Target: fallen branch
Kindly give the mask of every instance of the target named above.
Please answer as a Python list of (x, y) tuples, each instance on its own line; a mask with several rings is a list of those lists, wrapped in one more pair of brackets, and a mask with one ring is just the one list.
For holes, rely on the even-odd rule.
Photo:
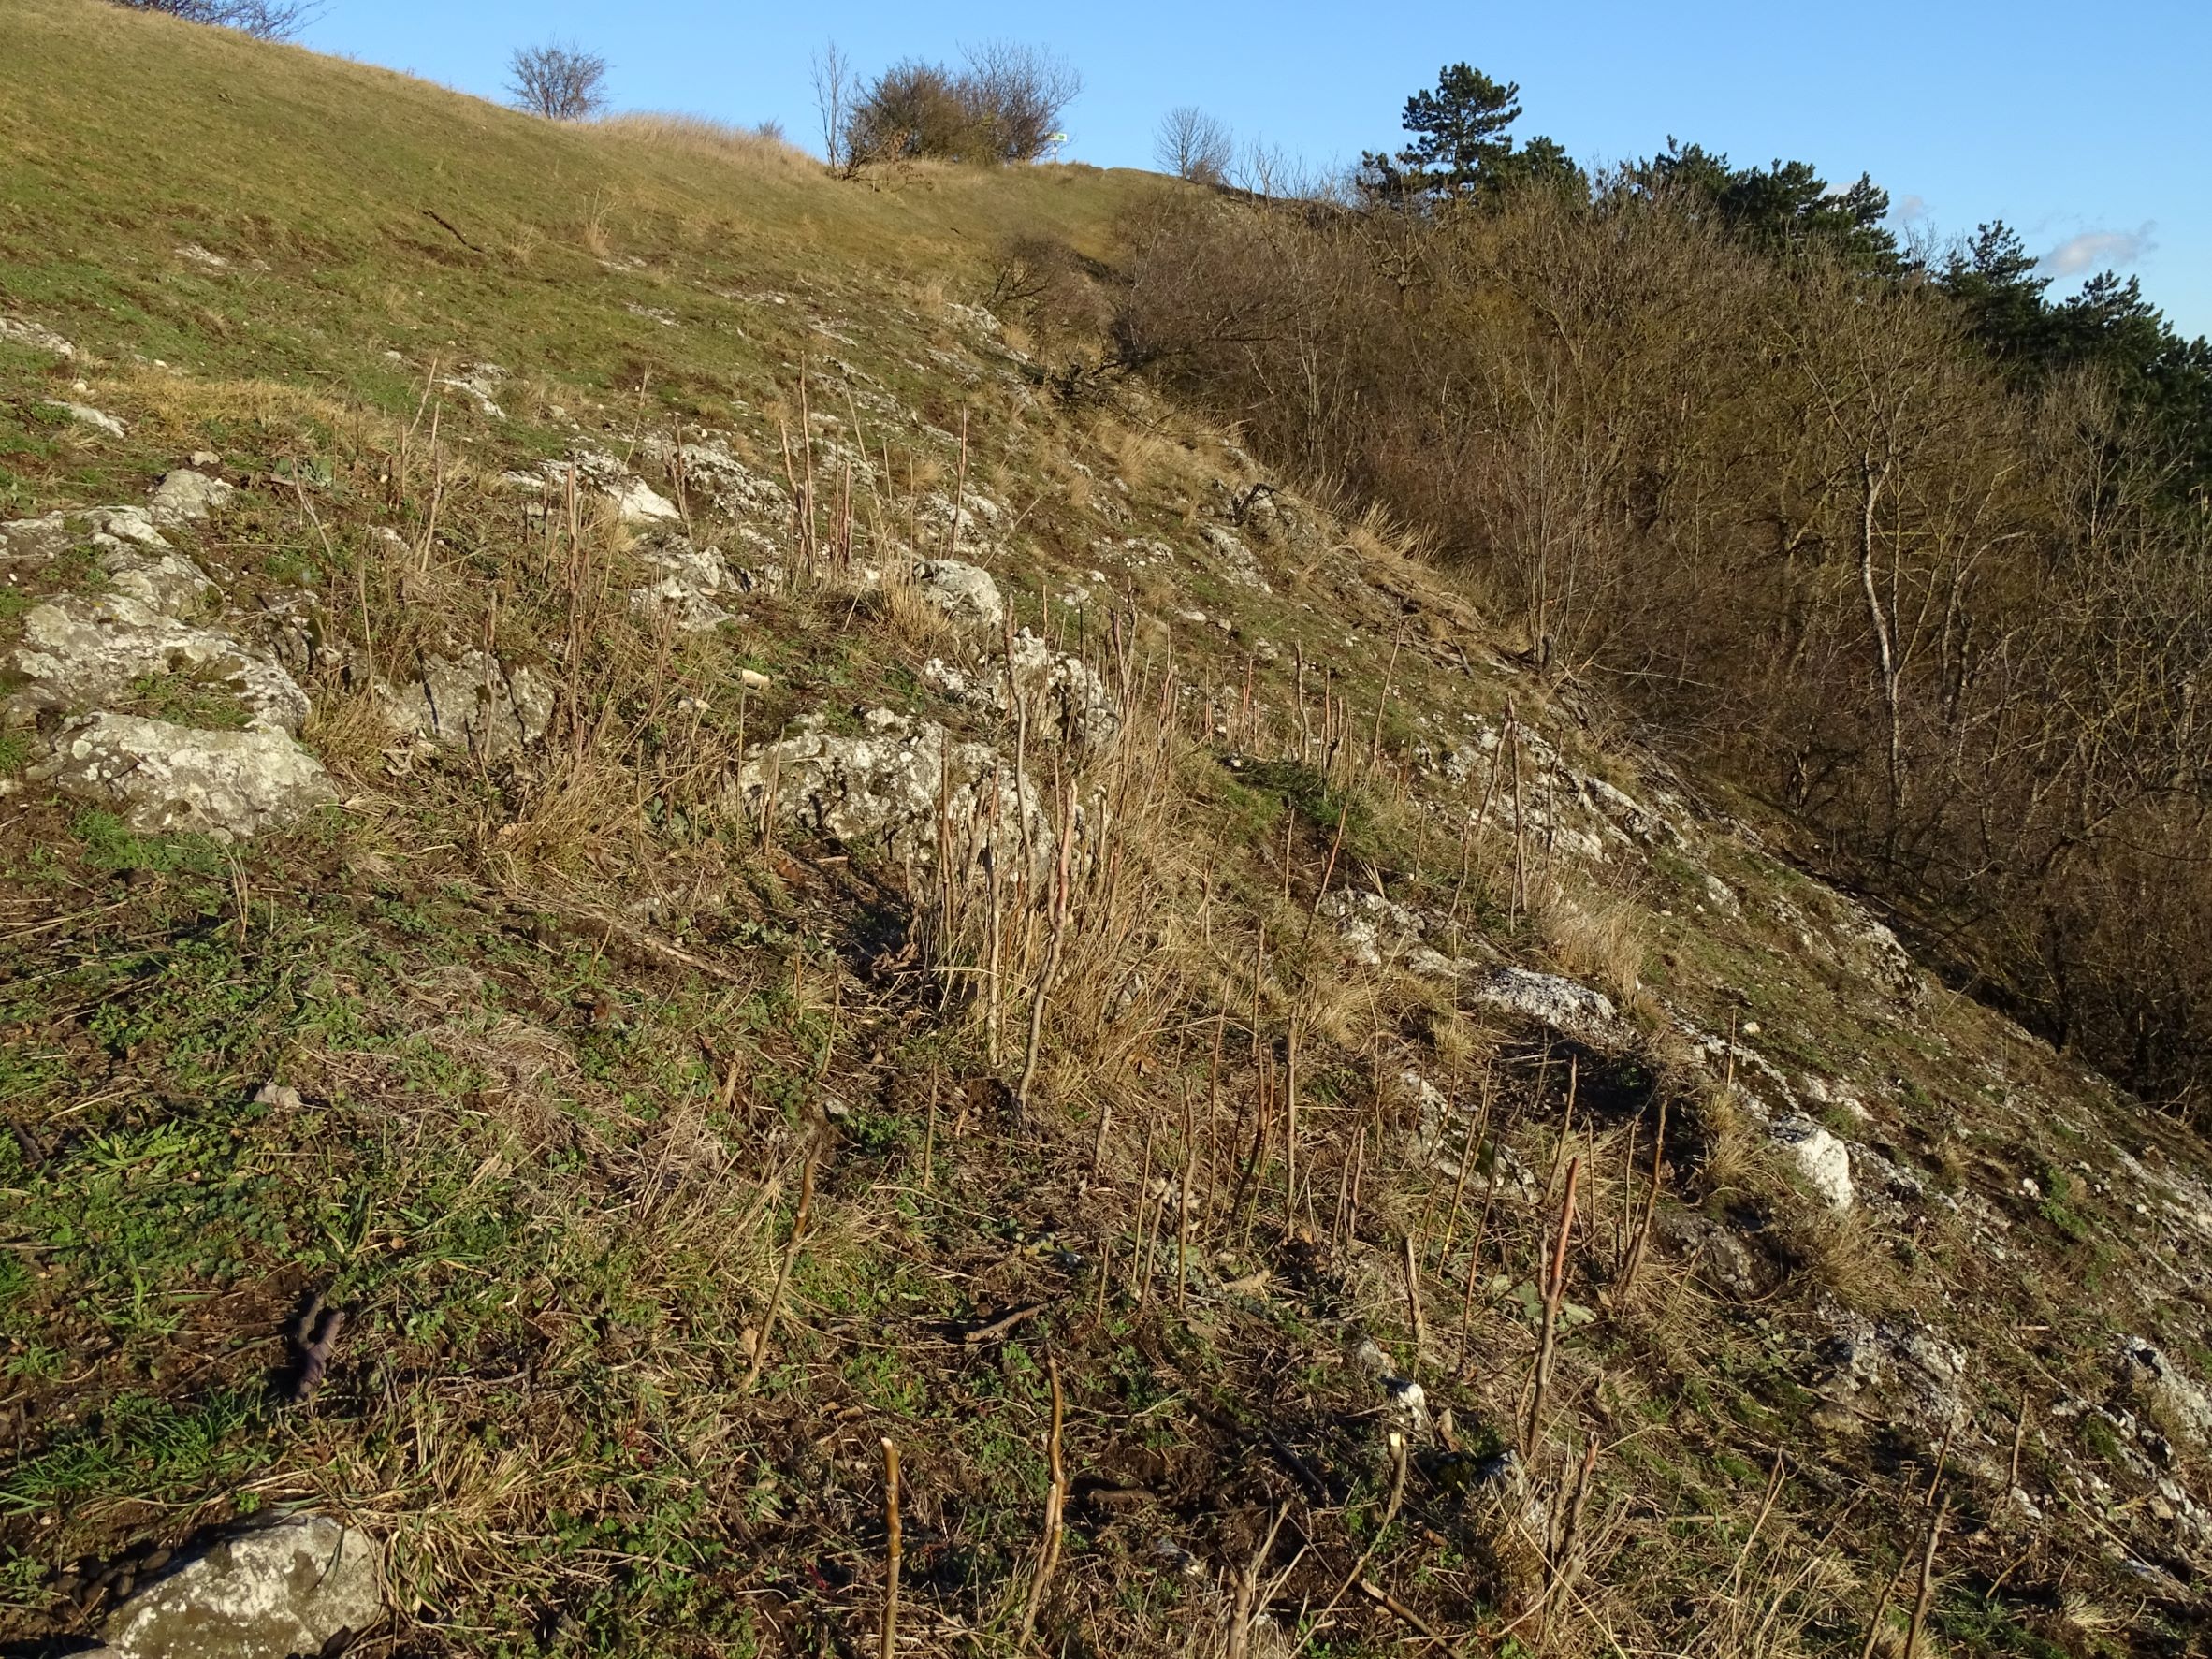
[(1005, 1335), (1021, 1323), (1045, 1311), (1050, 1303), (1040, 1302), (1018, 1308), (988, 1323), (964, 1332), (959, 1340), (966, 1345), (979, 1344)]

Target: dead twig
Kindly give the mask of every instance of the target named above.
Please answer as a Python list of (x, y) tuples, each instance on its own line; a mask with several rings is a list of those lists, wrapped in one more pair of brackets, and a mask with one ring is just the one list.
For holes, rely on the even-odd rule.
[(808, 1221), (815, 1183), (817, 1155), (809, 1151), (803, 1169), (801, 1192), (771, 1298), (758, 1335), (742, 1388), (748, 1391), (755, 1385), (765, 1362), (773, 1332)]
[(959, 1340), (965, 1345), (980, 1344), (1005, 1335), (1021, 1323), (1045, 1311), (1050, 1304), (1044, 1301), (1020, 1307), (983, 1325), (964, 1332)]

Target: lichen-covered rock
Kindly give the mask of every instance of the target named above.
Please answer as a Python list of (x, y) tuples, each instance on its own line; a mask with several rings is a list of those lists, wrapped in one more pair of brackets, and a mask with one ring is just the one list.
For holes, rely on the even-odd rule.
[(554, 708), (554, 688), (550, 678), (531, 666), (505, 666), (488, 653), (476, 649), (458, 659), (425, 656), (418, 678), (398, 687), (379, 684), (377, 696), (386, 720), (397, 734), (421, 737), (440, 747), (465, 750), (486, 761), (497, 760), (539, 742), (550, 724)]
[(1002, 594), (990, 574), (978, 566), (959, 560), (937, 560), (916, 565), (914, 573), (915, 587), (923, 600), (939, 612), (957, 620), (978, 622), (992, 628), (1001, 627), (1007, 615)]
[(378, 1547), (368, 1535), (327, 1516), (305, 1516), (246, 1533), (185, 1561), (121, 1603), (104, 1622), (102, 1659), (282, 1659), (319, 1653), (347, 1632), (358, 1636), (383, 1615)]
[(1768, 1126), (1769, 1136), (1785, 1149), (1806, 1184), (1832, 1208), (1840, 1211), (1851, 1209), (1855, 1197), (1851, 1170), (1850, 1151), (1846, 1144), (1825, 1128), (1798, 1115), (1777, 1120)]
[(1539, 1022), (1568, 1037), (1601, 1051), (1625, 1046), (1634, 1033), (1604, 993), (1567, 979), (1501, 964), (1488, 969), (1481, 980), (1467, 989), (1471, 1000)]
[(64, 337), (48, 327), (27, 319), (0, 315), (0, 341), (38, 350), (67, 359), (76, 357), (76, 347)]
[(648, 615), (665, 614), (678, 630), (691, 633), (708, 632), (731, 617), (715, 599), (737, 589), (738, 584), (718, 548), (698, 546), (680, 535), (667, 535), (632, 548), (633, 553), (654, 576), (649, 585), (629, 590), (632, 610)]
[(55, 737), (51, 754), (29, 769), (28, 776), (78, 798), (112, 808), (134, 828), (145, 833), (198, 832), (227, 840), (285, 827), (337, 796), (321, 764), (283, 730), (261, 726), (240, 731), (209, 731), (136, 716), (101, 712), (65, 721)]
[(93, 406), (67, 400), (48, 400), (45, 406), (62, 411), (79, 424), (88, 426), (116, 438), (127, 435), (127, 427), (124, 421)]
[[(50, 711), (82, 712), (125, 701), (146, 677), (188, 673), (203, 684), (219, 684), (236, 696), (251, 726), (296, 734), (309, 712), (309, 698), (276, 659), (224, 631), (180, 620), (163, 607), (189, 586), (187, 577), (167, 569), (164, 560), (130, 574), (138, 579), (98, 596), (73, 594), (35, 605), (24, 615), (22, 639), (7, 660), (7, 667), (22, 682), (6, 706), (21, 721)], [(152, 593), (151, 601), (124, 589), (128, 585)]]
[(972, 673), (934, 657), (923, 666), (922, 678), (955, 702), (1011, 714), (1015, 707), (1014, 693), (1017, 690), (1033, 736), (1063, 743), (1078, 752), (1092, 753), (1108, 747), (1120, 728), (1120, 713), (1099, 675), (1078, 656), (1053, 653), (1045, 641), (1025, 627), (1014, 638), (1010, 674), (1006, 652), (988, 654)]
[(928, 866), (936, 864), (942, 829), (958, 869), (972, 872), (992, 848), (1020, 849), (1026, 821), (1030, 856), (1039, 871), (1048, 867), (1056, 844), (1055, 828), (1035, 789), (988, 745), (951, 740), (943, 726), (885, 709), (866, 711), (858, 734), (832, 734), (817, 718), (793, 735), (747, 751), (730, 807), (753, 822), (769, 806), (775, 821), (891, 860)]
[(152, 495), (150, 505), (151, 516), (159, 523), (172, 524), (201, 520), (223, 508), (236, 493), (233, 485), (187, 468), (174, 470), (166, 474)]
[(2121, 1377), (2129, 1392), (2141, 1402), (2147, 1413), (2168, 1437), (2194, 1451), (2212, 1450), (2212, 1393), (2190, 1380), (2167, 1355), (2148, 1342), (2129, 1335), (2118, 1343)]

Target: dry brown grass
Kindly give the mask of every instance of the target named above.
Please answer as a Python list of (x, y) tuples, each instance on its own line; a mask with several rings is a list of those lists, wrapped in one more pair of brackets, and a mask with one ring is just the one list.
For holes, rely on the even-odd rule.
[(594, 122), (585, 130), (615, 141), (652, 147), (741, 167), (749, 176), (793, 180), (821, 177), (823, 164), (777, 134), (757, 128), (746, 128), (697, 115), (670, 112), (624, 112)]
[(1643, 966), (1649, 950), (1644, 914), (1637, 905), (1617, 896), (1594, 891), (1571, 891), (1562, 886), (1544, 898), (1533, 916), (1547, 951), (1566, 976), (1600, 987), (1622, 1006), (1634, 1002), (1641, 989)]

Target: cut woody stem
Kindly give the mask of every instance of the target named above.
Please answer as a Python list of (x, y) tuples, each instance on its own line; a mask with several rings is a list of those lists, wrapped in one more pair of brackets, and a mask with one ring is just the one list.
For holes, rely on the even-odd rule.
[(1062, 1453), (1064, 1405), (1062, 1386), (1055, 1358), (1047, 1358), (1053, 1408), (1048, 1450), (1050, 1476), (1043, 1536), (1038, 1564), (1021, 1624), (1019, 1640), (1025, 1644), (1030, 1637), (1061, 1549), (1062, 1519), (1067, 1486)]
[(1559, 1222), (1545, 1290), (1541, 1341), (1535, 1367), (1531, 1403), (1524, 1433), (1523, 1457), (1531, 1457), (1540, 1441), (1546, 1400), (1555, 1349), (1558, 1319), (1564, 1294), (1566, 1259), (1574, 1215), (1580, 1160), (1579, 1156), (1568, 1162)]
[(881, 1441), (885, 1470), (886, 1597), (880, 1639), (880, 1659), (893, 1659), (895, 1642), (902, 1556), (902, 1544), (899, 1502), (899, 1455), (895, 1443), (886, 1436)]

